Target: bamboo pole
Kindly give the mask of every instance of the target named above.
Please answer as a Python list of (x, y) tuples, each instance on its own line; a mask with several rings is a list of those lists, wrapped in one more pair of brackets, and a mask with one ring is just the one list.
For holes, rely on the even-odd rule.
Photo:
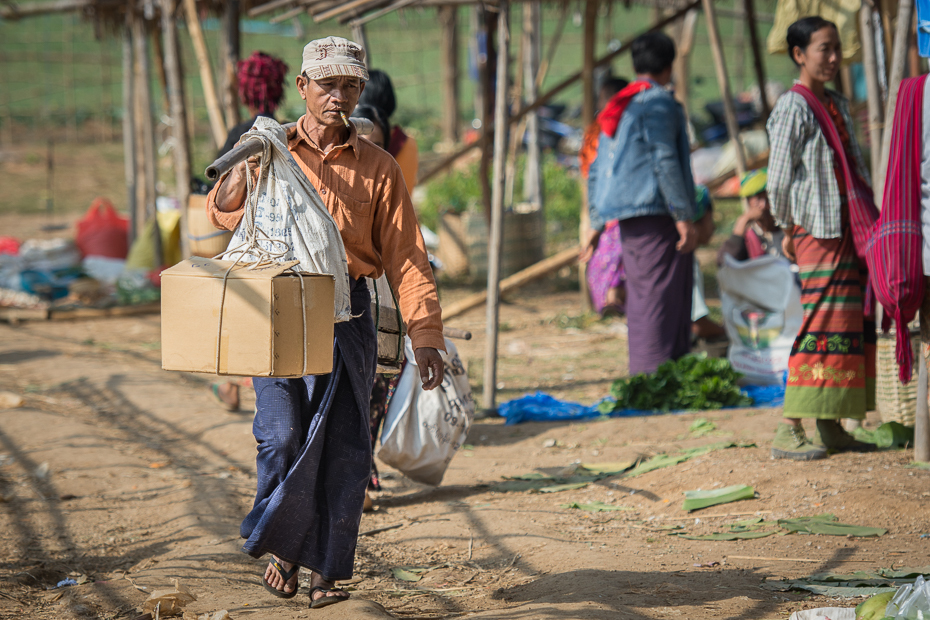
[(443, 73), (443, 107), (442, 130), (443, 140), (446, 144), (453, 145), (459, 140), (459, 69), (458, 8), (446, 6), (438, 8), (438, 18), (443, 34), (441, 44), (441, 61)]
[(176, 186), (176, 195), (181, 216), (181, 253), (183, 257), (189, 256), (188, 219), (188, 204), (190, 193), (191, 166), (190, 145), (187, 133), (183, 92), (183, 79), (180, 65), (177, 26), (173, 0), (161, 0), (162, 31), (164, 36), (164, 64), (167, 86), (167, 93), (170, 110), (172, 136), (174, 144), (173, 154)]
[(766, 91), (766, 76), (761, 46), (762, 45), (757, 32), (754, 0), (744, 0), (745, 17), (748, 27), (750, 42), (752, 49), (754, 66), (757, 80), (760, 90), (760, 97), (762, 116), (763, 122), (767, 120), (771, 110)]
[[(502, 296), (576, 262), (580, 252), (578, 247), (573, 247), (562, 251), (516, 273), (501, 281), (499, 291)], [(468, 296), (443, 308), (442, 313), (442, 320), (447, 321), (483, 304), (488, 300), (488, 291), (481, 291)]]
[(677, 53), (673, 65), (673, 72), (676, 97), (683, 107), (687, 118), (691, 119), (690, 110), (690, 72), (691, 58), (698, 14), (697, 10), (692, 10), (687, 13), (682, 21), (674, 28), (677, 47)]
[(231, 128), (237, 125), (241, 122), (238, 94), (237, 71), (237, 65), (240, 58), (241, 41), (239, 24), (240, 6), (240, 0), (226, 0), (223, 16), (223, 39), (222, 43), (223, 85), (222, 89), (223, 97), (223, 105), (226, 127)]
[(918, 462), (930, 462), (930, 419), (928, 419), (928, 374), (926, 357), (921, 346), (919, 353), (919, 365), (917, 398), (915, 420), (915, 433), (914, 460)]
[(220, 148), (226, 141), (227, 131), (216, 90), (208, 52), (206, 44), (197, 13), (195, 0), (183, 0), (188, 28), (197, 60), (211, 129), (216, 147)]
[(492, 203), (490, 238), (488, 250), (488, 282), (487, 286), (488, 298), (486, 318), (486, 341), (483, 396), (483, 405), (486, 410), (493, 412), (496, 408), (496, 399), (500, 274), (501, 246), (502, 242), (505, 159), (506, 155), (508, 71), (509, 24), (508, 16), (509, 12), (508, 0), (500, 0), (498, 18), (497, 36), (498, 40), (495, 100), (495, 120)]
[[(899, 87), (906, 69), (911, 18), (913, 11), (913, 0), (899, 0), (891, 67), (889, 78), (888, 95), (884, 117), (893, 120)], [(881, 208), (887, 165), (889, 159), (892, 130), (888, 130), (883, 132), (881, 147), (881, 158), (878, 177), (874, 181), (874, 198), (877, 205)]]
[[(533, 101), (537, 96), (540, 67), (541, 47), (541, 3), (537, 0), (523, 4), (523, 27), (525, 36), (524, 67), (524, 96), (527, 101)], [(524, 200), (542, 210), (543, 202), (541, 156), (539, 137), (538, 115), (534, 112), (527, 115), (525, 119), (527, 149), (526, 164), (524, 174)]]
[[(534, 101), (522, 107), (510, 117), (509, 122), (513, 123), (519, 121), (531, 112), (540, 108), (581, 79), (581, 71), (565, 78), (560, 82), (541, 95)], [(418, 176), (418, 184), (424, 183), (429, 179), (451, 166), (457, 160), (482, 144), (480, 140), (462, 147), (435, 165)], [(655, 24), (644, 32), (653, 32), (661, 30), (670, 24), (701, 4), (702, 0), (693, 0), (675, 13)], [(594, 68), (609, 65), (613, 60), (629, 50), (634, 37), (630, 37), (628, 41), (615, 50), (598, 59), (594, 64)], [(546, 60), (539, 71), (544, 75), (550, 61)], [(476, 101), (476, 110), (481, 108), (480, 103)], [(481, 71), (479, 62), (479, 76)]]
[(133, 51), (132, 32), (128, 15), (122, 34), (122, 101), (123, 113), (122, 126), (123, 136), (125, 181), (127, 194), (127, 208), (130, 220), (130, 224), (127, 234), (129, 247), (134, 240), (136, 235), (137, 202), (136, 197), (136, 153), (134, 109), (135, 95), (134, 58)]
[[(596, 105), (594, 87), (595, 51), (597, 14), (598, 4), (597, 0), (586, 0), (583, 21), (583, 39), (582, 44), (583, 52), (581, 77), (583, 94), (582, 109), (582, 125), (585, 129), (594, 121)], [(583, 247), (586, 241), (590, 227), (590, 205), (586, 180), (582, 178), (580, 182), (582, 186), (582, 200), (579, 229), (579, 240)], [(580, 262), (578, 271), (580, 295), (582, 308), (586, 311), (591, 311), (593, 307), (586, 276), (586, 265)]]
[(483, 58), (479, 48), (477, 62), (479, 104), (478, 111), (481, 127), (480, 138), (477, 145), (481, 147), (481, 157), (479, 163), (479, 182), (481, 187), (483, 208), (486, 216), (490, 222), (492, 206), (492, 191), (489, 175), (491, 164), (491, 145), (493, 126), (493, 106), (491, 102), (491, 96), (493, 92), (491, 74), (491, 62), (493, 55), (492, 29), (489, 24), (490, 14), (486, 7), (480, 5), (475, 8), (477, 15), (477, 24), (479, 32), (478, 40), (484, 40), (486, 49)]
[(746, 159), (739, 136), (739, 130), (735, 112), (721, 39), (719, 34), (713, 0), (702, 0), (706, 19), (716, 74), (723, 100), (725, 118), (727, 129), (735, 150), (737, 171), (741, 175), (746, 171)]
[(372, 69), (372, 63), (371, 48), (367, 36), (366, 28), (365, 24), (358, 24), (350, 26), (353, 40), (361, 46), (365, 51), (365, 64), (368, 69)]
[(870, 141), (871, 175), (873, 181), (877, 181), (880, 174), (881, 151), (883, 124), (883, 111), (881, 103), (881, 93), (875, 49), (875, 33), (873, 27), (872, 8), (864, 2), (859, 12), (863, 65), (867, 91), (868, 129)]
[(154, 135), (154, 120), (152, 104), (148, 41), (144, 23), (141, 17), (135, 16), (132, 20), (134, 52), (138, 70), (137, 97), (137, 122), (141, 129), (141, 169), (143, 173), (142, 190), (143, 199), (137, 207), (142, 217), (137, 219), (137, 234), (141, 234), (145, 224), (150, 220), (155, 221), (153, 243), (156, 267), (162, 265), (163, 261), (160, 230), (157, 224), (156, 191), (157, 174), (156, 169), (156, 151)]

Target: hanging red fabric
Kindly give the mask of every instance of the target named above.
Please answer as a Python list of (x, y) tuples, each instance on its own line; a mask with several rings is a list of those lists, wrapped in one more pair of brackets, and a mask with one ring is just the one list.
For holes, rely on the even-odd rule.
[[(867, 266), (867, 254), (873, 227), (880, 216), (875, 205), (871, 188), (866, 185), (855, 172), (853, 166), (846, 154), (841, 138), (827, 110), (810, 89), (801, 84), (795, 84), (790, 90), (801, 95), (809, 105), (834, 156), (834, 161), (839, 164), (839, 168), (846, 186), (849, 211), (849, 220), (856, 252), (862, 265)], [(871, 278), (864, 297), (864, 314), (869, 317), (874, 309)]]
[(873, 230), (867, 256), (869, 271), (876, 297), (896, 325), (896, 358), (902, 383), (908, 383), (912, 375), (913, 356), (908, 326), (921, 306), (925, 291), (922, 257), (921, 204), (922, 114), (926, 75), (903, 80), (899, 88), (892, 132), (890, 153), (884, 189), (881, 215)]
[(623, 113), (634, 96), (653, 87), (653, 84), (647, 80), (637, 80), (628, 85), (612, 97), (598, 116), (597, 120), (602, 132), (612, 138), (615, 134), (620, 122)]

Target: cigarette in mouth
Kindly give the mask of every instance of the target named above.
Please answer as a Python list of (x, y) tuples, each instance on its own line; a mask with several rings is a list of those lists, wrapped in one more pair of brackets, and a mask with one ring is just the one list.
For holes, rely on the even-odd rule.
[(340, 116), (342, 120), (346, 127), (346, 128), (350, 128), (350, 124), (349, 121), (344, 112), (340, 112)]

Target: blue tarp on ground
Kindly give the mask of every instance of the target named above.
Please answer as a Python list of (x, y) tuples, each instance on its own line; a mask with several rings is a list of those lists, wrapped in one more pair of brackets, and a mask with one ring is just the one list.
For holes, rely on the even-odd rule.
[[(606, 416), (598, 410), (599, 403), (611, 398), (603, 399), (589, 406), (557, 399), (546, 393), (538, 392), (500, 404), (499, 414), (506, 419), (506, 424), (511, 425), (523, 422), (572, 421), (606, 417), (631, 417), (657, 415), (668, 413), (694, 413), (694, 411), (681, 411), (669, 412), (657, 410), (641, 410), (627, 409), (615, 411)], [(741, 388), (742, 392), (753, 398), (754, 403), (753, 408), (766, 408), (782, 406), (784, 399), (785, 385), (750, 385)]]

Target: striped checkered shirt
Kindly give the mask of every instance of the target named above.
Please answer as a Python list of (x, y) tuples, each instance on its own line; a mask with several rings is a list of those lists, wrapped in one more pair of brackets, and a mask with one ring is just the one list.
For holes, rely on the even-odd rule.
[[(767, 122), (770, 151), (768, 169), (767, 190), (775, 219), (780, 226), (800, 225), (815, 238), (828, 239), (841, 237), (841, 199), (833, 165), (833, 154), (811, 109), (800, 94), (788, 91), (778, 99)], [(827, 94), (834, 100), (846, 124), (850, 138), (850, 147), (854, 160), (850, 165), (870, 185), (869, 171), (865, 165), (856, 139), (847, 99), (838, 93), (827, 89)]]

